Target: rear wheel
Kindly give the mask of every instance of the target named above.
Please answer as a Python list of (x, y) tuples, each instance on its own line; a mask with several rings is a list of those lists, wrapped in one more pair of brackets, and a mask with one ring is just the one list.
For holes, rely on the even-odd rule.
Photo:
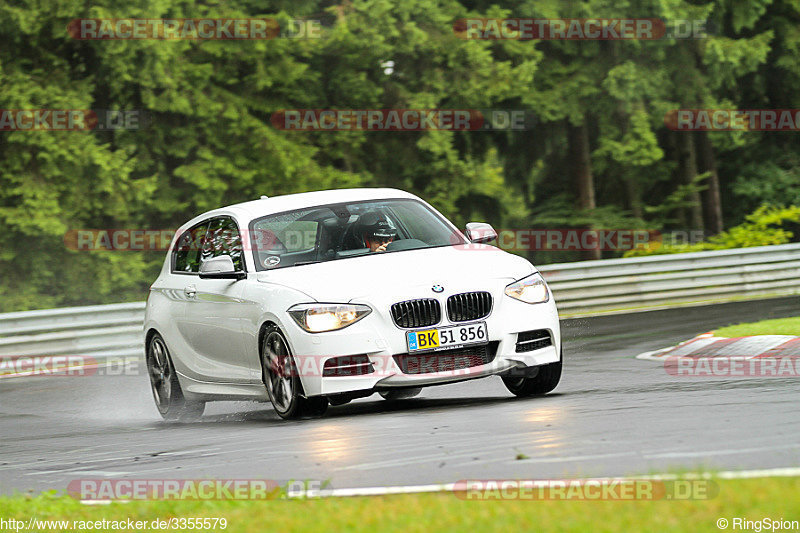
[(276, 412), (284, 419), (294, 419), (306, 416), (322, 416), (328, 408), (328, 400), (324, 397), (304, 398), (303, 392), (297, 369), (291, 354), (288, 343), (277, 326), (272, 325), (268, 327), (265, 333), (261, 351), (262, 367), (262, 375), (269, 397)]
[(202, 416), (205, 406), (205, 402), (189, 401), (185, 399), (169, 353), (161, 336), (156, 332), (148, 343), (146, 355), (146, 362), (152, 390), (157, 409), (165, 420), (172, 420), (189, 421), (198, 419)]
[(517, 396), (522, 397), (545, 394), (555, 389), (560, 380), (562, 369), (562, 361), (557, 362), (532, 368), (531, 371), (535, 371), (535, 375), (523, 377), (503, 377), (503, 381), (509, 391)]

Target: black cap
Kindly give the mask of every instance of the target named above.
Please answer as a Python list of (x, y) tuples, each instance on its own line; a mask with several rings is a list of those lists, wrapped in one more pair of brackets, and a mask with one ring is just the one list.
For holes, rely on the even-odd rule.
[(396, 226), (383, 215), (377, 212), (371, 211), (362, 215), (360, 222), (361, 229), (364, 237), (370, 240), (387, 240), (395, 238), (397, 234)]

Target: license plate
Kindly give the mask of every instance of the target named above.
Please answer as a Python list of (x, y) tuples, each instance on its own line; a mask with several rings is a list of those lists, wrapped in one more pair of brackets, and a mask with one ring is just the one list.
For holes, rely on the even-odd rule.
[(408, 332), (406, 333), (409, 352), (417, 352), (458, 347), (473, 344), (484, 344), (488, 342), (488, 330), (485, 322), (464, 325)]

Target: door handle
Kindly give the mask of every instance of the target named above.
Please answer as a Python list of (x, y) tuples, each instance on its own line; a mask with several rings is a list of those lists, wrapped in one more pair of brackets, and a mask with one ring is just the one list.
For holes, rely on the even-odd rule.
[(190, 285), (186, 287), (185, 286), (184, 291), (185, 295), (189, 298), (194, 298), (196, 294), (196, 289), (195, 285)]

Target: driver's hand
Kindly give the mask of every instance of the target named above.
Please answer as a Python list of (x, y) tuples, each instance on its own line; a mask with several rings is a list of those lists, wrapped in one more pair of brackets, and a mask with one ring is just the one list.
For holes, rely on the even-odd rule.
[(380, 245), (380, 246), (376, 248), (375, 252), (385, 252), (386, 250), (386, 248), (389, 243), (387, 242)]

